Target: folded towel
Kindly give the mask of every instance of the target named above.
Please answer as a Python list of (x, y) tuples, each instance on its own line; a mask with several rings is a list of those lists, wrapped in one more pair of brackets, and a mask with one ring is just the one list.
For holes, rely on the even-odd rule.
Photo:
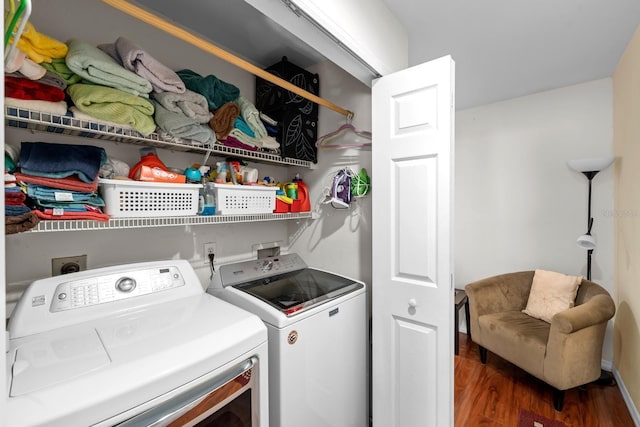
[(65, 81), (69, 85), (73, 84), (78, 83), (82, 80), (82, 77), (76, 74), (68, 67), (64, 58), (57, 59), (53, 59), (51, 63), (41, 63), (40, 65), (49, 71), (57, 75)]
[(17, 47), (26, 53), (30, 59), (37, 63), (50, 63), (55, 58), (63, 58), (67, 55), (68, 49), (67, 45), (50, 37), (37, 32), (33, 24), (27, 22), (20, 38), (17, 43)]
[(234, 125), (233, 123), (234, 128), (238, 129), (244, 133), (245, 134), (253, 138), (257, 137), (256, 136), (253, 131), (243, 119), (240, 115), (234, 121)]
[(25, 78), (5, 76), (5, 96), (13, 98), (28, 100), (38, 100), (54, 102), (64, 101), (65, 97), (64, 91), (59, 88), (46, 84), (41, 83), (38, 81)]
[(155, 109), (155, 119), (159, 128), (168, 133), (177, 137), (188, 139), (203, 143), (210, 144), (215, 143), (215, 135), (210, 128), (191, 119), (180, 113), (176, 113), (168, 110), (156, 102)]
[(26, 53), (15, 47), (10, 56), (5, 59), (5, 73), (17, 73), (21, 77), (25, 77), (32, 80), (38, 80), (46, 73), (46, 69), (28, 58)]
[(209, 105), (209, 110), (214, 111), (226, 103), (234, 100), (239, 96), (240, 92), (236, 86), (225, 82), (212, 75), (204, 77), (191, 70), (186, 69), (177, 72), (178, 75), (185, 84), (186, 88), (202, 95), (206, 98)]
[(54, 203), (76, 203), (88, 204), (94, 206), (104, 206), (105, 204), (104, 200), (95, 192), (86, 193), (86, 192), (72, 191), (52, 188), (34, 184), (27, 184), (27, 195), (33, 199), (37, 199), (40, 204), (45, 203), (51, 204)]
[(243, 143), (232, 136), (229, 135), (222, 141), (220, 143), (225, 146), (233, 148), (237, 148), (246, 150), (251, 151), (257, 151), (260, 149), (256, 146), (248, 145)]
[(108, 121), (103, 119), (99, 119), (88, 114), (84, 113), (75, 106), (71, 106), (69, 109), (75, 119), (84, 120), (84, 121), (93, 122), (100, 121), (100, 123), (85, 124), (81, 124), (81, 126), (92, 129), (97, 130), (105, 130), (103, 125), (121, 128), (122, 129), (131, 130), (135, 129), (129, 124), (125, 123), (117, 123)]
[(146, 79), (126, 69), (107, 54), (99, 49), (85, 42), (75, 39), (69, 40), (69, 51), (66, 57), (67, 66), (75, 73), (87, 80), (97, 84), (111, 87), (135, 95), (148, 97), (148, 93), (152, 91), (152, 86)]
[(16, 179), (21, 182), (35, 184), (52, 188), (75, 191), (82, 192), (93, 192), (98, 190), (98, 181), (97, 177), (91, 184), (80, 180), (77, 176), (73, 175), (63, 178), (56, 178), (42, 177), (25, 174), (21, 172), (15, 172)]
[(27, 231), (37, 226), (40, 221), (36, 214), (32, 211), (28, 211), (20, 215), (12, 216), (5, 216), (5, 234), (15, 234), (21, 232)]
[(206, 98), (202, 95), (187, 89), (184, 93), (165, 92), (152, 94), (151, 97), (168, 110), (177, 113), (181, 113), (199, 123), (206, 123), (211, 119), (212, 115), (208, 108), (208, 104)]
[(76, 174), (84, 182), (91, 183), (96, 179), (101, 164), (107, 157), (104, 148), (87, 145), (78, 145), (38, 142), (22, 142), (20, 153), (20, 164), (22, 173), (38, 176), (49, 176), (64, 177)]
[(11, 205), (5, 205), (5, 215), (6, 217), (13, 216), (20, 216), (32, 210), (24, 204), (21, 204), (17, 206)]
[(97, 212), (67, 212), (60, 210), (47, 209), (43, 212), (38, 210), (33, 211), (40, 219), (49, 220), (58, 220), (77, 219), (90, 220), (107, 221), (110, 219), (109, 215), (103, 213)]
[(209, 127), (213, 129), (218, 140), (223, 140), (226, 138), (233, 127), (234, 122), (240, 113), (240, 108), (235, 102), (227, 102), (215, 111), (213, 118), (209, 122)]
[(155, 130), (156, 126), (153, 119), (154, 107), (151, 101), (113, 88), (98, 85), (80, 84), (74, 84), (67, 87), (67, 92), (78, 109), (82, 112), (96, 118), (116, 123), (128, 124), (144, 135), (149, 135)]
[(12, 107), (19, 109), (26, 109), (28, 110), (54, 114), (64, 116), (67, 112), (68, 107), (65, 101), (54, 102), (38, 100), (26, 100), (8, 97), (5, 100), (5, 106), (10, 114), (17, 114), (17, 111), (12, 111)]
[(129, 40), (123, 37), (119, 37), (115, 43), (97, 45), (97, 47), (108, 54), (126, 69), (133, 72), (147, 80), (152, 86), (155, 92), (165, 92), (184, 93), (186, 88), (184, 83), (175, 72), (157, 60), (144, 50)]
[(260, 117), (260, 114), (255, 105), (243, 96), (239, 96), (236, 100), (236, 102), (239, 106), (241, 111), (241, 115), (244, 120), (251, 129), (257, 138), (259, 138), (267, 136), (267, 131)]

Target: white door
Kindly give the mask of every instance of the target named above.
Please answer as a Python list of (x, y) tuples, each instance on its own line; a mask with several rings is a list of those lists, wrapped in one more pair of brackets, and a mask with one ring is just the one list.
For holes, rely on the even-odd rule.
[(453, 334), (452, 243), (454, 132), (454, 64), (452, 58), (448, 56), (377, 79), (373, 86), (373, 112), (372, 176), (375, 180), (372, 195), (373, 220), (372, 341), (373, 372), (372, 383), (373, 427), (444, 427), (453, 425)]

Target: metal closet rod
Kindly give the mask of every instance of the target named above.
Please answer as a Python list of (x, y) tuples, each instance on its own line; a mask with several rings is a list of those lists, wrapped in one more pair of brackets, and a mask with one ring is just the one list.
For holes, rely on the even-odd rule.
[(313, 102), (328, 108), (345, 116), (349, 119), (353, 119), (354, 113), (315, 95), (301, 88), (266, 71), (261, 69), (213, 44), (202, 39), (175, 25), (139, 7), (132, 4), (125, 0), (101, 0), (105, 3), (127, 14), (159, 29), (197, 47), (213, 55), (218, 57), (282, 88), (290, 91)]

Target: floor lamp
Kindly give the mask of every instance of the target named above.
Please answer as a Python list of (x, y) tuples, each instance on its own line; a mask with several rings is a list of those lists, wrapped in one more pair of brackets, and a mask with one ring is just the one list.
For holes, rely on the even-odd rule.
[[(609, 157), (582, 159), (572, 160), (568, 161), (568, 165), (573, 169), (584, 174), (588, 180), (588, 202), (587, 225), (587, 233), (578, 237), (576, 242), (579, 247), (587, 250), (587, 280), (591, 280), (591, 259), (593, 251), (596, 246), (595, 240), (591, 234), (591, 230), (593, 225), (593, 218), (591, 215), (591, 205), (592, 183), (593, 178), (601, 171), (609, 167), (615, 161), (615, 156), (607, 156)], [(612, 373), (605, 371), (601, 369), (601, 374), (596, 383), (602, 385), (613, 385), (614, 381)]]
[(608, 157), (569, 160), (568, 165), (573, 169), (584, 174), (588, 180), (588, 201), (587, 224), (587, 233), (577, 238), (577, 245), (582, 248), (587, 250), (587, 280), (591, 280), (591, 260), (593, 251), (596, 246), (595, 240), (591, 234), (591, 230), (593, 225), (593, 218), (591, 215), (591, 205), (592, 183), (593, 178), (601, 171), (609, 167), (615, 161), (615, 156), (606, 156)]

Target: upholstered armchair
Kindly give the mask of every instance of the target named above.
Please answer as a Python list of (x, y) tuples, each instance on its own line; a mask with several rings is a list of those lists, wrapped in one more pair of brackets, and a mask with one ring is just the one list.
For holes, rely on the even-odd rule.
[(578, 278), (579, 285), (575, 299), (575, 306), (557, 313), (547, 322), (524, 313), (532, 286), (535, 271), (522, 271), (490, 277), (468, 284), (465, 288), (469, 301), (471, 337), (480, 347), (480, 356), (482, 363), (486, 363), (488, 350), (526, 371), (554, 388), (554, 406), (557, 411), (562, 411), (564, 391), (594, 381), (600, 377), (603, 341), (608, 320), (615, 314), (615, 304), (606, 290), (594, 282)]

